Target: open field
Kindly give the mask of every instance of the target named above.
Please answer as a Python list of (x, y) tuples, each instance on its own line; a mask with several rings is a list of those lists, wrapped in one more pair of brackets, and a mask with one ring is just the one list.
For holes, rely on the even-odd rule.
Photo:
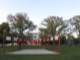
[[(0, 55), (0, 60), (80, 60), (80, 47), (61, 47), (60, 50), (60, 55)], [(15, 50), (15, 52), (17, 48), (12, 49), (12, 48), (9, 47), (8, 49), (6, 48), (8, 51)], [(33, 47), (34, 48), (39, 48), (37, 47)], [(32, 50), (32, 46), (31, 48)], [(51, 48), (50, 47), (50, 49), (51, 49)], [(0, 48), (0, 50), (1, 50), (1, 49)]]

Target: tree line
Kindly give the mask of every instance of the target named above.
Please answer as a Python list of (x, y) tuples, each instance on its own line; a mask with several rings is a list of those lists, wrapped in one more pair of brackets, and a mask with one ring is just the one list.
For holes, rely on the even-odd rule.
[[(60, 32), (61, 40), (61, 41), (66, 39), (66, 36), (68, 36), (68, 38), (67, 39), (70, 40), (74, 38), (75, 39), (71, 34), (74, 32), (77, 32), (78, 34), (78, 39), (79, 41), (80, 31), (80, 15), (75, 15), (77, 16), (74, 16), (67, 20), (65, 20), (61, 17), (57, 16), (48, 16), (47, 18), (43, 19), (42, 23), (41, 21), (41, 26), (43, 27), (39, 27), (39, 34), (40, 38), (47, 35), (54, 36), (59, 32)], [(11, 14), (7, 16), (7, 22), (2, 22), (4, 23), (0, 24), (0, 43), (2, 41), (3, 43), (3, 40), (4, 40), (4, 43), (5, 41), (6, 40), (2, 38), (4, 38), (6, 35), (10, 35), (12, 37), (11, 42), (12, 40), (12, 46), (13, 44), (13, 39), (14, 41), (13, 36), (17, 36), (21, 38), (27, 37), (27, 38), (30, 36), (26, 36), (24, 33), (26, 30), (28, 32), (33, 30), (38, 27), (30, 20), (28, 15), (26, 14), (28, 13), (17, 13), (14, 15)]]

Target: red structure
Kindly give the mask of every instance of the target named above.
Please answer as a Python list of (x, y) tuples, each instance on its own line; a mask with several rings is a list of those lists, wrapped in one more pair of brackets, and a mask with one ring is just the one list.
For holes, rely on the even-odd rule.
[(58, 48), (60, 48), (60, 33), (58, 31)]
[[(41, 39), (36, 40), (32, 40), (22, 39), (21, 38), (17, 39), (16, 43), (19, 45), (25, 44), (24, 45), (28, 44), (28, 42), (32, 44), (30, 45), (41, 45), (43, 41), (44, 42), (48, 42), (47, 47), (47, 49), (50, 45), (50, 36), (48, 35), (44, 37), (40, 40)], [(57, 37), (58, 35), (57, 46), (58, 50), (60, 47), (60, 34), (59, 31)], [(54, 40), (54, 35), (53, 38), (52, 42), (53, 46), (53, 50), (54, 49), (54, 45), (55, 41)]]

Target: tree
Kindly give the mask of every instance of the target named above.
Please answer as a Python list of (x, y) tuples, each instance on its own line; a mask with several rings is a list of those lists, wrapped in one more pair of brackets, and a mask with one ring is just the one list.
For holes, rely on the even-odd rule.
[[(54, 16), (49, 16), (48, 18), (44, 19), (45, 20), (41, 23), (43, 27), (38, 28), (40, 29), (40, 37), (43, 39), (42, 41), (43, 41), (43, 43), (47, 42), (49, 41), (45, 41), (45, 42), (43, 40), (47, 40), (46, 38), (50, 37), (49, 38), (49, 39), (52, 39), (52, 37), (55, 39), (54, 37), (58, 34), (60, 33), (61, 35), (61, 31), (62, 32), (65, 27), (66, 29), (66, 25), (65, 25), (63, 20), (62, 17)], [(53, 45), (55, 45), (57, 41), (55, 40), (54, 39), (55, 44)], [(49, 43), (52, 43), (52, 41), (50, 40)]]
[(42, 24), (45, 28), (40, 28), (40, 30), (41, 36), (46, 35), (50, 34), (48, 35), (53, 36), (54, 35), (58, 32), (60, 32), (63, 28), (63, 19), (61, 17), (55, 16), (49, 16), (48, 18), (44, 19), (44, 23), (43, 21)]
[(8, 15), (8, 19), (10, 27), (12, 34), (13, 32), (17, 32), (17, 33), (21, 38), (25, 35), (22, 33), (26, 30), (32, 30), (36, 27), (33, 23), (33, 22), (29, 20), (29, 18), (26, 13), (17, 13), (17, 14), (13, 16), (14, 15)]
[(4, 29), (7, 33), (8, 34), (10, 30), (9, 25), (9, 24), (5, 22), (1, 24), (0, 27), (0, 34), (3, 35), (4, 31)]
[(71, 24), (75, 27), (74, 30), (79, 32), (79, 37), (80, 35), (80, 15), (78, 15), (73, 17), (69, 20), (71, 20)]
[(6, 38), (5, 40), (6, 35), (8, 35), (10, 30), (9, 25), (9, 24), (5, 22), (1, 24), (0, 27), (0, 36), (2, 40), (3, 44), (3, 48), (4, 46), (4, 45)]

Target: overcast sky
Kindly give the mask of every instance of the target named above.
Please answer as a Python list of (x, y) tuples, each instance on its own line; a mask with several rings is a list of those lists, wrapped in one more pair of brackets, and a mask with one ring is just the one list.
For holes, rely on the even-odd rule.
[(0, 0), (0, 23), (1, 23), (8, 20), (6, 18), (8, 14), (16, 14), (18, 12), (23, 12), (27, 13), (31, 21), (32, 20), (35, 24), (39, 25), (43, 19), (49, 16), (60, 16), (64, 18), (65, 19), (69, 18), (75, 15), (80, 15), (80, 0)]

